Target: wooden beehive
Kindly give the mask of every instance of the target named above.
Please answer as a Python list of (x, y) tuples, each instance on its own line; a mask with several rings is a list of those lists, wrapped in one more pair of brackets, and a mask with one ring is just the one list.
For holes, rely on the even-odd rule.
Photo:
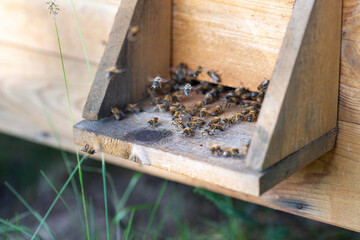
[[(255, 195), (259, 195), (290, 175), (332, 149), (336, 138), (338, 94), (340, 59), (341, 20), (342, 0), (299, 0), (295, 2), (286, 0), (218, 1), (123, 0), (118, 12), (106, 49), (100, 64), (83, 113), (85, 120), (74, 126), (75, 142), (80, 145), (90, 144), (100, 151), (156, 168), (165, 169), (172, 173), (181, 174), (192, 177), (195, 181), (201, 181), (233, 191)], [(183, 61), (193, 68), (199, 65), (218, 70), (222, 75), (222, 84), (233, 87), (245, 86), (253, 90), (266, 78), (271, 78), (271, 83), (267, 92), (258, 121), (254, 123), (237, 124), (222, 135), (206, 138), (199, 136), (186, 138), (171, 130), (169, 121), (163, 121), (158, 129), (146, 129), (146, 121), (156, 115), (146, 106), (144, 112), (116, 122), (109, 117), (111, 106), (123, 106), (139, 100), (146, 105), (147, 99), (143, 100), (148, 77), (160, 74), (165, 76), (169, 74), (169, 67)], [(251, 143), (248, 155), (237, 158), (220, 158), (209, 153), (209, 145), (216, 144), (243, 149), (250, 138)], [(116, 66), (123, 71), (110, 80), (106, 77), (109, 67)], [(135, 36), (129, 37), (129, 29), (136, 26), (139, 30)], [(196, 95), (184, 102), (184, 105), (196, 100)], [(167, 114), (156, 114), (161, 119), (170, 118)]]

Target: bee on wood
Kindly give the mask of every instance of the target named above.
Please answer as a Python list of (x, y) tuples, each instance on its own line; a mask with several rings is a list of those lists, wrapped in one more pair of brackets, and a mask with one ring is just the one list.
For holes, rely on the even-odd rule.
[(200, 75), (199, 74), (203, 73), (202, 72), (202, 67), (201, 66), (197, 66), (199, 67), (194, 71), (196, 72), (194, 72), (189, 76), (196, 78)]
[(174, 112), (173, 119), (176, 118), (182, 120), (183, 114), (181, 111), (178, 110)]
[(216, 107), (212, 110), (211, 115), (214, 116), (219, 115), (223, 110), (221, 105), (216, 105), (218, 106), (214, 106)]
[(139, 31), (139, 26), (134, 26), (130, 28), (127, 36), (128, 40), (133, 41), (136, 39), (136, 36)]
[(249, 112), (247, 116), (247, 120), (248, 122), (252, 122), (256, 121), (257, 115), (257, 113), (253, 110), (249, 111)]
[(236, 88), (234, 92), (235, 92), (236, 96), (240, 96), (245, 93), (246, 93), (250, 92), (244, 87), (240, 87), (242, 88)]
[(156, 105), (161, 103), (162, 101), (160, 97), (153, 97), (151, 100), (151, 104), (155, 106)]
[(217, 124), (221, 122), (221, 118), (217, 117), (212, 118), (209, 122), (208, 125), (209, 126), (210, 126), (214, 124)]
[(268, 81), (267, 79), (261, 83), (257, 88), (259, 91), (266, 91), (268, 87), (269, 83), (269, 79)]
[(251, 100), (251, 93), (253, 92), (244, 92), (246, 93), (242, 93), (240, 96), (241, 99), (246, 100)]
[(250, 95), (251, 100), (255, 100), (254, 101), (256, 100), (259, 93), (257, 92), (251, 92)]
[(256, 98), (256, 101), (260, 103), (263, 101), (265, 94), (264, 90), (263, 92), (262, 90), (261, 93), (260, 91)]
[(178, 109), (174, 106), (170, 106), (169, 110), (169, 114), (173, 116), (174, 116), (174, 115), (177, 110)]
[(236, 104), (237, 105), (242, 105), (243, 103), (239, 97), (232, 96), (234, 97), (230, 97), (226, 99), (226, 103), (225, 108), (229, 108), (232, 103)]
[(213, 135), (213, 132), (209, 129), (207, 128), (202, 130), (202, 135), (205, 136), (209, 136)]
[(116, 107), (112, 107), (111, 110), (112, 113), (116, 121), (117, 120), (121, 120), (125, 118), (125, 114)]
[(219, 76), (215, 71), (210, 71), (210, 69), (207, 73), (212, 79), (214, 82), (219, 83), (221, 80)]
[(168, 105), (172, 103), (173, 101), (173, 96), (170, 94), (166, 94), (164, 97), (163, 102), (166, 102)]
[(221, 146), (215, 145), (214, 145), (210, 147), (210, 150), (212, 154), (216, 154), (215, 153), (219, 155), (220, 153), (221, 155), (222, 151), (220, 147)]
[(150, 128), (151, 127), (155, 128), (157, 126), (158, 122), (158, 118), (156, 117), (155, 117), (151, 119), (147, 122), (147, 124)]
[(196, 121), (191, 121), (187, 123), (187, 127), (191, 128), (192, 129), (196, 129), (194, 128), (199, 129), (205, 124), (205, 122), (197, 121)]
[(241, 110), (241, 114), (245, 116), (245, 115), (249, 113), (249, 111), (250, 110), (246, 109), (242, 111)]
[(214, 131), (219, 130), (220, 131), (224, 131), (222, 124), (212, 124), (210, 127), (210, 129)]
[(106, 77), (109, 79), (112, 79), (115, 75), (123, 72), (123, 70), (116, 67), (111, 67), (107, 69)]
[(89, 155), (93, 155), (95, 152), (95, 150), (87, 144), (85, 144), (84, 149), (82, 151)]
[(223, 152), (223, 156), (226, 157), (234, 157), (238, 155), (239, 155), (239, 150), (236, 148), (230, 148), (228, 149)]
[(154, 112), (161, 112), (163, 113), (167, 111), (168, 109), (168, 105), (163, 103), (161, 104), (157, 104), (154, 109)]
[(206, 116), (208, 113), (206, 108), (201, 108), (200, 113), (199, 111), (199, 116), (202, 117), (206, 117)]
[(192, 136), (193, 136), (194, 133), (193, 132), (191, 128), (187, 127), (183, 129), (183, 134), (185, 137)]
[(203, 101), (205, 105), (210, 104), (214, 102), (214, 98), (213, 94), (209, 93), (208, 92), (205, 96), (205, 97)]
[(245, 115), (241, 113), (237, 113), (234, 115), (234, 119), (240, 122), (240, 121), (244, 121), (245, 119)]
[(136, 114), (141, 112), (142, 111), (141, 107), (137, 104), (136, 103), (134, 104), (128, 104), (127, 111), (129, 112), (136, 113)]
[(199, 101), (194, 105), (193, 110), (193, 112), (196, 113), (198, 109), (202, 109), (200, 108), (204, 107), (204, 102), (203, 101)]
[(234, 122), (234, 118), (232, 117), (226, 117), (222, 119), (221, 122), (225, 127), (230, 127)]
[(180, 129), (185, 129), (185, 126), (180, 119), (176, 118), (173, 118), (172, 122), (171, 124), (177, 128)]
[(205, 82), (201, 82), (199, 86), (196, 90), (197, 93), (202, 94), (206, 94), (206, 92), (210, 91), (212, 89), (213, 85), (211, 83)]

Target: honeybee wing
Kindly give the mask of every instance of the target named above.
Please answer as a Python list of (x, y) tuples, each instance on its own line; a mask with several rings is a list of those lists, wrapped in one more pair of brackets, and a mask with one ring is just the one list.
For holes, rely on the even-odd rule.
[[(160, 75), (161, 79), (161, 82), (165, 83), (171, 80), (172, 79), (162, 78)], [(149, 77), (146, 79), (150, 82), (154, 82), (154, 81), (156, 77), (155, 78), (151, 77)]]

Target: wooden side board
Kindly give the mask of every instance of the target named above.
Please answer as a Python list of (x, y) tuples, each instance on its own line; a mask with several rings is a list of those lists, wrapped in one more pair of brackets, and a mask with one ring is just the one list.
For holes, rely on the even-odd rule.
[[(241, 199), (291, 213), (342, 227), (356, 231), (360, 231), (360, 184), (360, 149), (359, 145), (360, 139), (360, 101), (359, 97), (360, 87), (359, 83), (360, 69), (359, 64), (360, 46), (357, 42), (360, 38), (358, 19), (360, 15), (360, 2), (356, 0), (344, 0), (343, 17), (343, 34), (341, 64), (339, 115), (339, 132), (334, 150), (296, 173), (259, 198), (237, 193), (178, 174), (170, 173), (166, 170), (154, 169), (144, 165), (140, 166), (132, 161), (106, 156), (106, 160), (111, 163), (194, 186), (200, 186)], [(39, 143), (57, 147), (57, 143), (46, 119), (42, 106), (45, 105), (62, 140), (63, 146), (70, 151), (74, 151), (71, 122), (69, 116), (59, 57), (51, 52), (45, 51), (36, 47), (25, 45), (21, 42), (5, 39), (7, 43), (0, 43), (1, 54), (0, 59), (0, 94), (3, 98), (0, 102), (0, 131)], [(90, 83), (85, 62), (80, 59), (82, 50), (80, 43), (71, 50), (79, 53), (78, 58), (71, 56), (65, 58), (75, 121), (81, 121), (81, 113), (90, 87)], [(97, 15), (103, 14), (103, 24), (99, 28), (106, 30), (107, 21), (112, 22), (118, 6), (114, 4), (111, 12), (104, 11), (99, 6)], [(29, 27), (22, 37), (31, 35), (42, 36), (39, 29)], [(17, 13), (30, 18), (35, 15), (30, 12), (22, 12), (22, 7), (17, 7)], [(14, 23), (18, 19), (18, 15), (7, 15)], [(83, 22), (83, 29), (87, 26), (91, 29), (91, 23)], [(49, 16), (44, 14), (43, 21), (47, 21)], [(99, 51), (96, 56), (101, 56), (103, 50)], [(68, 34), (78, 36), (76, 31)], [(80, 19), (86, 12), (81, 12)], [(0, 21), (2, 28), (4, 21)], [(4, 0), (0, 4), (2, 8)], [(31, 3), (36, 1), (25, 1)], [(98, 66), (92, 65), (94, 69)]]
[(339, 73), (340, 65), (341, 19), (342, 0), (312, 0), (310, 1), (299, 1), (295, 6), (279, 55), (272, 79), (261, 110), (247, 160), (247, 166), (257, 170), (264, 170), (314, 140), (336, 127), (337, 123)]

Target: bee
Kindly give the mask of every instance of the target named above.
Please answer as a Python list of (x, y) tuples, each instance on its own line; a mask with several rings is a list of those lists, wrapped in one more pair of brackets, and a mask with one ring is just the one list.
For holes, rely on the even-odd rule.
[(156, 89), (160, 87), (161, 87), (161, 83), (163, 82), (163, 78), (159, 75), (157, 76), (152, 80), (153, 82), (152, 86), (151, 87), (151, 88)]
[(157, 104), (154, 109), (154, 112), (161, 112), (163, 113), (167, 111), (168, 109), (168, 105), (164, 103), (160, 104)]
[(177, 118), (173, 118), (172, 122), (171, 124), (176, 127), (180, 129), (185, 129), (185, 127), (181, 120)]
[(184, 87), (184, 92), (186, 96), (190, 96), (189, 95), (192, 89), (192, 87), (190, 83), (187, 83)]
[(235, 91), (234, 91), (237, 96), (240, 96), (245, 93), (250, 92), (244, 87), (240, 87), (242, 88), (236, 88)]
[(178, 103), (174, 103), (171, 105), (175, 107), (179, 110), (181, 110), (185, 108), (186, 107), (182, 104), (177, 102)]
[(251, 98), (251, 92), (244, 92), (246, 93), (242, 93), (240, 96), (241, 99), (246, 100), (250, 100)]
[(116, 107), (112, 107), (111, 109), (111, 113), (112, 112), (115, 119), (116, 120), (121, 120), (125, 118), (125, 114)]
[(177, 82), (182, 83), (186, 80), (187, 76), (187, 71), (188, 73), (187, 67), (184, 63), (180, 63), (175, 69), (174, 74), (176, 78)]
[(152, 87), (147, 87), (146, 90), (149, 96), (152, 98), (156, 97), (158, 94), (155, 88), (154, 90)]
[(241, 113), (236, 113), (234, 116), (235, 120), (240, 121), (244, 121), (245, 119), (245, 115)]
[(256, 121), (257, 115), (257, 113), (253, 110), (249, 111), (249, 112), (247, 116), (247, 120), (248, 122), (252, 122)]
[(89, 155), (91, 155), (95, 153), (95, 150), (87, 144), (85, 144), (84, 148), (85, 149), (81, 150)]
[(200, 75), (199, 74), (203, 73), (202, 72), (202, 67), (201, 66), (197, 66), (199, 67), (194, 71), (196, 72), (194, 72), (189, 76), (196, 78)]
[(192, 129), (196, 128), (199, 129), (206, 123), (202, 121), (203, 122), (199, 121), (191, 121), (187, 123), (187, 127), (191, 128)]
[(209, 93), (208, 92), (205, 96), (205, 97), (203, 101), (205, 105), (210, 104), (214, 102), (214, 98), (213, 94)]
[(174, 106), (170, 106), (169, 111), (170, 115), (174, 116), (174, 115), (177, 110), (178, 109)]
[(183, 134), (185, 137), (192, 136), (193, 136), (193, 132), (191, 128), (187, 127), (183, 129)]
[(207, 109), (205, 108), (201, 108), (200, 113), (199, 111), (199, 116), (202, 117), (207, 117), (205, 116), (209, 113), (207, 113)]
[(202, 135), (205, 136), (209, 136), (213, 135), (212, 131), (209, 129), (207, 128), (202, 130)]
[(256, 100), (259, 93), (257, 92), (251, 92), (250, 95), (251, 100)]
[(216, 154), (214, 153), (221, 154), (222, 152), (222, 151), (220, 147), (221, 146), (215, 145), (214, 145), (210, 147), (210, 150), (212, 154)]
[(247, 154), (248, 152), (249, 146), (250, 148), (251, 140), (249, 140), (247, 144), (245, 146), (244, 150), (244, 154)]
[(263, 101), (265, 94), (265, 93), (266, 92), (263, 91), (259, 92), (259, 93), (256, 98), (256, 101), (261, 103)]
[(236, 148), (230, 148), (228, 149), (223, 152), (223, 156), (226, 157), (231, 157), (231, 156), (233, 157), (239, 155), (239, 150)]
[(232, 102), (233, 103), (237, 105), (242, 105), (243, 103), (239, 97), (234, 97), (236, 96), (227, 98), (225, 108), (229, 108)]
[(219, 76), (216, 72), (212, 71), (209, 70), (207, 73), (212, 79), (214, 82), (219, 83), (221, 80)]
[(182, 120), (182, 117), (183, 115), (181, 111), (175, 111), (173, 115), (173, 119), (176, 118)]
[(211, 126), (210, 124), (210, 129), (214, 131), (216, 130), (223, 131), (224, 131), (222, 124), (212, 124)]
[(136, 104), (128, 104), (127, 111), (134, 113), (139, 113), (143, 110), (141, 108), (138, 104), (134, 103)]
[(217, 117), (212, 118), (209, 122), (208, 125), (209, 126), (210, 126), (214, 124), (217, 124), (221, 122), (221, 118)]
[(147, 124), (149, 127), (153, 127), (153, 128), (157, 126), (158, 122), (158, 118), (156, 117), (155, 117), (151, 119), (147, 122)]
[(215, 107), (211, 113), (212, 116), (215, 116), (221, 113), (223, 110), (221, 105), (219, 105), (215, 106)]
[(139, 26), (134, 26), (130, 28), (127, 36), (128, 40), (133, 41), (134, 41), (136, 36), (139, 31)]
[(266, 79), (264, 80), (266, 81), (264, 81), (256, 88), (260, 91), (264, 91), (265, 90), (266, 91), (268, 87), (270, 81)]
[(204, 102), (203, 101), (199, 101), (194, 105), (193, 110), (195, 113), (196, 113), (198, 109), (202, 109), (200, 108), (204, 107)]
[(123, 71), (123, 70), (116, 67), (111, 67), (107, 69), (106, 77), (109, 79), (112, 79), (115, 75), (116, 74), (122, 73)]
[(151, 100), (151, 104), (155, 106), (156, 105), (161, 103), (162, 101), (160, 97), (153, 97)]
[(173, 98), (172, 95), (168, 94), (167, 93), (164, 97), (163, 101), (168, 103), (169, 104), (173, 102)]
[(245, 116), (245, 115), (249, 113), (249, 110), (247, 109), (244, 110), (240, 113)]
[(226, 126), (230, 127), (232, 123), (233, 125), (234, 121), (234, 118), (232, 117), (226, 117), (222, 119), (221, 122), (226, 128)]
[(205, 82), (201, 82), (198, 89), (196, 89), (196, 92), (200, 94), (206, 94), (206, 92), (212, 89), (213, 85), (211, 83)]

